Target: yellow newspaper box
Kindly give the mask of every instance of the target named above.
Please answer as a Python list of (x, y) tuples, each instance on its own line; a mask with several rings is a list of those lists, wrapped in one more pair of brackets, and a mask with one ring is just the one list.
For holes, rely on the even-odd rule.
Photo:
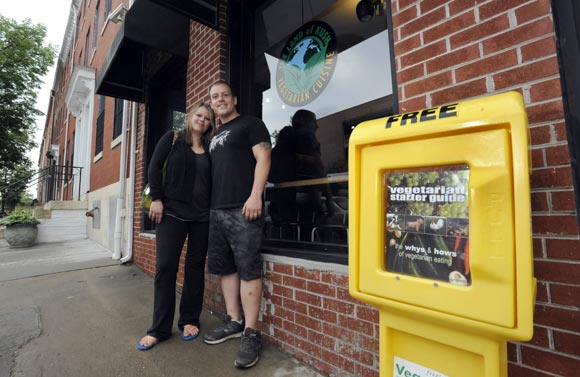
[(507, 376), (506, 341), (511, 340), (528, 340), (532, 337), (535, 284), (531, 241), (528, 134), (527, 118), (520, 93), (512, 92), (364, 122), (355, 128), (349, 140), (349, 207), (350, 213), (349, 268), (351, 296), (378, 307), (380, 314), (380, 376), (429, 377), (446, 377)]

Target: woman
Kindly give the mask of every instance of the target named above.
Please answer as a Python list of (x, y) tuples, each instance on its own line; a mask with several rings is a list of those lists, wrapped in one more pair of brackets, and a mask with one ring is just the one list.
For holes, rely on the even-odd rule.
[(137, 345), (138, 350), (148, 350), (170, 337), (174, 318), (176, 295), (176, 280), (181, 252), (186, 236), (188, 241), (178, 325), (182, 339), (188, 341), (196, 338), (200, 330), (199, 318), (202, 310), (204, 287), (204, 272), (208, 241), (208, 231), (210, 188), (210, 160), (207, 147), (214, 123), (214, 114), (211, 108), (203, 103), (196, 103), (187, 115), (185, 129), (176, 134), (172, 131), (166, 133), (157, 144), (148, 171), (152, 202), (148, 216), (156, 225), (156, 271), (154, 283), (154, 303), (153, 324)]

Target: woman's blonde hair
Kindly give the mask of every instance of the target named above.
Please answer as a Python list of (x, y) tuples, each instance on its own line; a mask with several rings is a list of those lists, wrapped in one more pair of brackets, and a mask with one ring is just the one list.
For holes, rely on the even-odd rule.
[(209, 105), (203, 102), (196, 102), (187, 113), (186, 118), (186, 123), (185, 127), (183, 131), (183, 137), (188, 143), (191, 142), (191, 131), (193, 127), (192, 122), (193, 115), (202, 107), (208, 110), (210, 119), (210, 126), (202, 136), (202, 144), (206, 150), (209, 145), (210, 139), (212, 134), (215, 127), (215, 116), (214, 112)]

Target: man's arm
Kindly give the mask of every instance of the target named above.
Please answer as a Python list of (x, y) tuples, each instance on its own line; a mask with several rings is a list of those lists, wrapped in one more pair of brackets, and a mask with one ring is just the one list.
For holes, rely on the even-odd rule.
[(256, 161), (252, 190), (250, 196), (245, 203), (243, 207), (243, 214), (247, 221), (252, 221), (260, 217), (262, 209), (262, 198), (264, 187), (266, 183), (270, 168), (271, 160), (271, 143), (263, 142), (252, 147), (252, 151)]

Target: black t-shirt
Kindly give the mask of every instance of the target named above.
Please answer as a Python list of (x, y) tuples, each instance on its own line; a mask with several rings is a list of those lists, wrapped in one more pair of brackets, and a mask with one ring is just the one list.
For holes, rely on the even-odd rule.
[(271, 143), (270, 136), (265, 124), (257, 117), (241, 115), (227, 123), (221, 125), (211, 141), (209, 148), (212, 160), (212, 187), (211, 208), (228, 208), (241, 207), (249, 197), (252, 189), (256, 162), (252, 151), (252, 147), (263, 142)]
[(189, 153), (187, 153), (187, 164), (191, 164), (195, 165), (195, 176), (192, 194), (193, 196), (191, 202), (186, 202), (167, 198), (164, 204), (165, 206), (166, 214), (186, 221), (209, 221), (209, 215), (210, 187), (211, 182), (210, 171), (210, 163), (208, 154), (196, 154), (189, 148)]

